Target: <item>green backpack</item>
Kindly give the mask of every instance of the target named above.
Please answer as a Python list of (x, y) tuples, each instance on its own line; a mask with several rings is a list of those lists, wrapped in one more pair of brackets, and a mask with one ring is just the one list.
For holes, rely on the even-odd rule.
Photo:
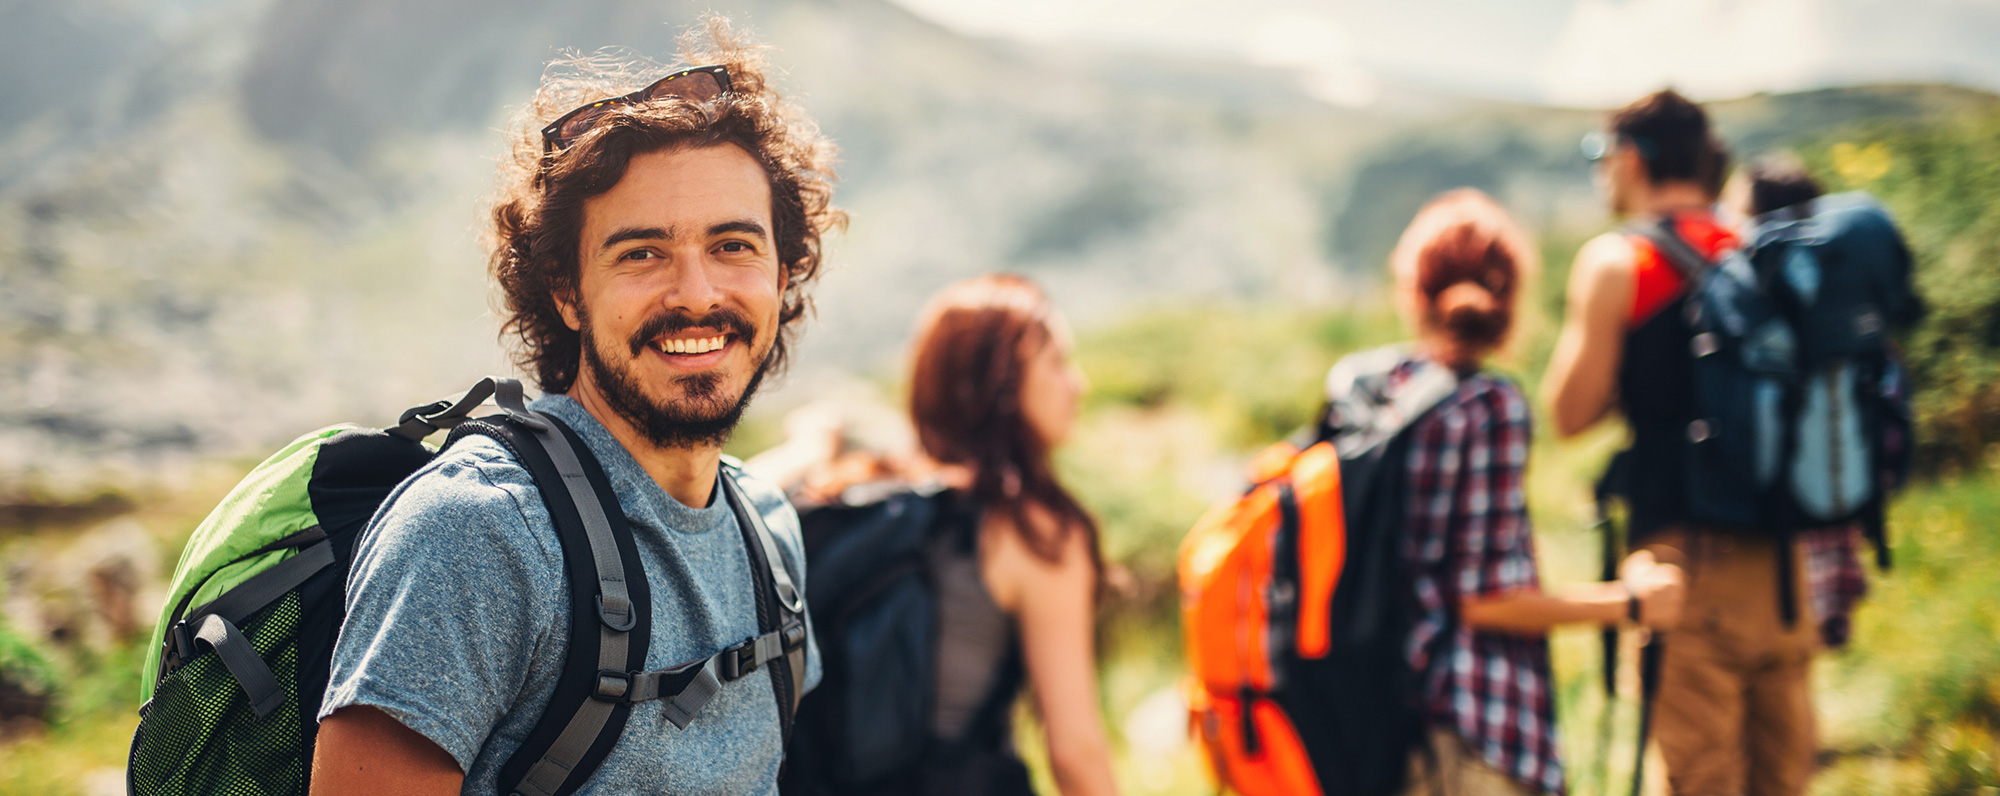
[[(557, 530), (570, 586), (570, 643), (563, 675), (541, 721), (500, 773), (501, 792), (530, 796), (565, 796), (583, 784), (614, 746), (634, 703), (659, 700), (668, 718), (684, 728), (722, 684), (769, 667), (786, 734), (804, 682), (804, 603), (761, 516), (742, 495), (733, 462), (724, 465), (723, 492), (738, 520), (754, 575), (760, 634), (709, 657), (657, 671), (643, 671), (651, 627), (650, 596), (624, 514), (600, 465), (574, 431), (555, 417), (527, 409), (521, 385), (514, 380), (488, 378), (458, 399), (406, 410), (397, 425), (382, 430), (342, 424), (305, 434), (252, 470), (198, 527), (182, 554), (153, 640), (158, 653), (145, 661), (140, 717), (127, 770), (128, 792), (136, 796), (195, 794), (306, 794), (319, 713), (345, 608), (347, 574), (363, 528), (395, 487), (438, 455), (423, 438), (451, 428), (444, 449), (470, 433), (489, 437), (504, 445), (536, 480)], [(496, 398), (501, 414), (468, 418), (487, 398)]]

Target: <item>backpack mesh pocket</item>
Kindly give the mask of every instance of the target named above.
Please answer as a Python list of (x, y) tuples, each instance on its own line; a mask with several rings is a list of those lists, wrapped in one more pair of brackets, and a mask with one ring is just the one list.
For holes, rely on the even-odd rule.
[(249, 796), (305, 794), (307, 766), (297, 693), (299, 673), (297, 633), (301, 617), (301, 599), (295, 590), (248, 617), (239, 628), (285, 690), (286, 699), (280, 708), (259, 720), (240, 687), (212, 650), (193, 656), (160, 680), (135, 732), (128, 773), (130, 793), (136, 796), (179, 796), (186, 793)]

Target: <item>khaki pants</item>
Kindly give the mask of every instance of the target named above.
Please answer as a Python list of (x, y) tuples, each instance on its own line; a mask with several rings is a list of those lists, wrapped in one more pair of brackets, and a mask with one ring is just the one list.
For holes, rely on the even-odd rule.
[(1816, 748), (1809, 671), (1819, 641), (1804, 584), (1805, 558), (1795, 558), (1796, 622), (1788, 629), (1780, 618), (1776, 588), (1778, 546), (1774, 542), (1705, 532), (1673, 531), (1656, 534), (1645, 546), (1663, 560), (1683, 564), (1688, 580), (1687, 600), (1680, 625), (1664, 637), (1665, 652), (1653, 726), (1673, 793), (1679, 796), (1794, 796), (1804, 793), (1815, 764)]
[(1451, 729), (1432, 729), (1427, 732), (1427, 746), (1412, 751), (1408, 784), (1402, 796), (1531, 796), (1534, 791), (1516, 782), (1487, 763), (1477, 754)]

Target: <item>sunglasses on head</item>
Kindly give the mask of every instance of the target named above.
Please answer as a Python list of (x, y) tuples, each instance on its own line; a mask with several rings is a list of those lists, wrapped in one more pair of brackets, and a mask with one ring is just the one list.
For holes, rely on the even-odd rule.
[(673, 73), (641, 89), (627, 94), (598, 101), (576, 108), (564, 114), (542, 129), (546, 155), (568, 148), (576, 140), (591, 129), (594, 123), (605, 114), (620, 106), (650, 102), (674, 96), (692, 103), (704, 103), (732, 90), (727, 67), (716, 65), (690, 68)]

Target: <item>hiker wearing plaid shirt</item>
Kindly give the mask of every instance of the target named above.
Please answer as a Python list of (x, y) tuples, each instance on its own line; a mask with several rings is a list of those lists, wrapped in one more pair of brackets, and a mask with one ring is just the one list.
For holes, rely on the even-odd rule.
[(1454, 618), (1453, 605), (1469, 599), (1491, 599), (1540, 588), (1523, 485), (1531, 427), (1528, 406), (1516, 385), (1502, 377), (1481, 373), (1462, 380), (1458, 391), (1415, 428), (1409, 460), (1410, 510), (1405, 549), (1421, 612), (1408, 649), (1412, 668), (1422, 674), (1423, 702), (1433, 726), (1451, 728), (1473, 754), (1514, 781), (1549, 794), (1564, 792), (1564, 773), (1556, 745), (1548, 647), (1546, 637), (1479, 632)]
[(1524, 484), (1532, 428), (1529, 405), (1513, 381), (1481, 370), (1484, 359), (1505, 341), (1523, 272), (1534, 267), (1533, 248), (1501, 208), (1480, 192), (1459, 189), (1436, 198), (1418, 214), (1392, 256), (1399, 305), (1418, 338), (1390, 379), (1391, 391), (1428, 361), (1447, 366), (1459, 374), (1458, 388), (1414, 425), (1407, 463), (1408, 508), (1403, 545), (1418, 614), (1406, 647), (1426, 716), (1426, 737), (1411, 759), (1408, 795), (1564, 793), (1565, 781), (1556, 739), (1546, 632), (1558, 624), (1633, 621), (1652, 626), (1677, 622), (1683, 586), (1678, 568), (1654, 562), (1649, 552), (1625, 560), (1619, 581), (1573, 585), (1558, 591), (1543, 590), (1538, 573)]

